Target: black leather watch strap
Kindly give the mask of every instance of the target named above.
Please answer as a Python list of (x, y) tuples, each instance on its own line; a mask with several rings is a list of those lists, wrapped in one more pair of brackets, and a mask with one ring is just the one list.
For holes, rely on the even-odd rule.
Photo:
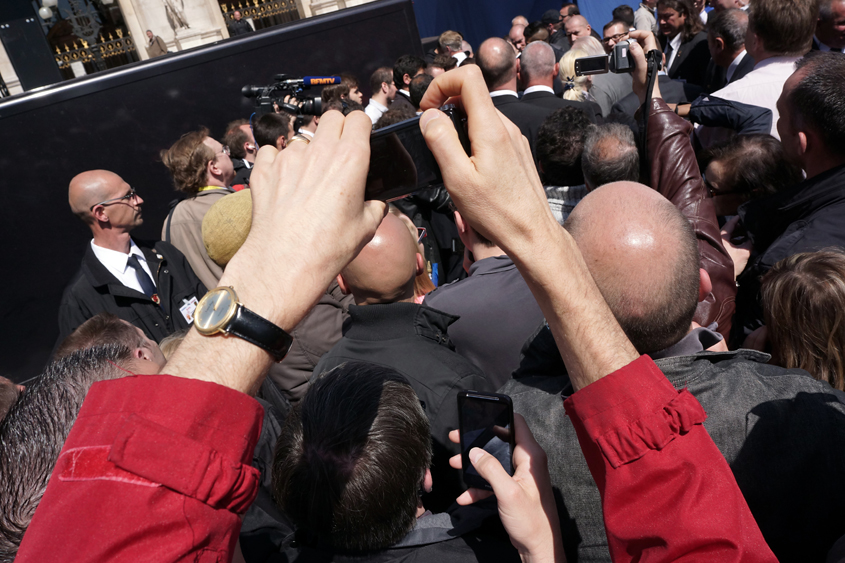
[(282, 360), (288, 352), (293, 342), (292, 336), (279, 327), (239, 304), (234, 317), (229, 324), (226, 331), (264, 349), (274, 356), (277, 362)]

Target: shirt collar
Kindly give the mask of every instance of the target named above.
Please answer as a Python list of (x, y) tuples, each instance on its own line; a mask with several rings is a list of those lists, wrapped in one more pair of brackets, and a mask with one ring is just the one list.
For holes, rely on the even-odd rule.
[(683, 35), (680, 31), (677, 35), (668, 42), (672, 45), (674, 53), (675, 51), (676, 53), (682, 43), (683, 37)]
[(525, 95), (535, 92), (546, 92), (554, 94), (554, 90), (550, 87), (543, 85), (534, 85), (536, 86), (531, 86), (525, 89), (524, 94)]
[(297, 133), (312, 139), (314, 138), (314, 133), (310, 131), (301, 128), (299, 129), (298, 129)]
[(745, 57), (747, 53), (745, 49), (743, 49), (740, 54), (737, 55), (731, 63), (726, 71), (726, 79), (729, 80), (731, 79), (738, 66)]
[(368, 104), (383, 112), (387, 112), (388, 108), (377, 101), (371, 98)]
[(452, 58), (456, 59), (458, 65), (459, 65), (467, 58), (468, 58), (465, 52), (458, 52), (454, 54), (453, 53)]
[(100, 262), (109, 269), (121, 272), (125, 272), (127, 267), (129, 256), (133, 255), (137, 256), (140, 261), (146, 262), (146, 258), (138, 246), (130, 238), (130, 249), (128, 254), (121, 252), (101, 247), (95, 244), (92, 238), (91, 243), (92, 250)]
[(510, 90), (498, 90), (490, 92), (490, 97), (510, 96), (518, 97), (518, 96), (517, 92)]

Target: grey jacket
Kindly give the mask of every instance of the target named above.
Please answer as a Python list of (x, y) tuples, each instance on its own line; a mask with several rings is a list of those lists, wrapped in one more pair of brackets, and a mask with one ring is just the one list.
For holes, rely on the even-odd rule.
[[(700, 352), (696, 354), (659, 359), (655, 361), (676, 389), (688, 388), (709, 414), (704, 425), (732, 468), (734, 475), (767, 542), (780, 561), (823, 561), (828, 550), (845, 531), (845, 484), (841, 478), (845, 467), (845, 394), (799, 370), (788, 370), (766, 364), (769, 355), (749, 350), (724, 353)], [(512, 396), (515, 411), (523, 415), (541, 446), (546, 450), (560, 516), (565, 548), (569, 561), (610, 561), (602, 517), (600, 497), (580, 449), (573, 426), (564, 413), (562, 396), (573, 392), (548, 328), (543, 328), (523, 353), (523, 365), (501, 392)]]

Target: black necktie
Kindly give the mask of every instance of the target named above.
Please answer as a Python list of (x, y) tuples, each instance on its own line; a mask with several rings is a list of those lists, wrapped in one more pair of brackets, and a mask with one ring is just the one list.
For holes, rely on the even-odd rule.
[(157, 302), (154, 297), (156, 294), (156, 289), (155, 285), (150, 277), (141, 265), (136, 255), (133, 254), (129, 256), (127, 263), (130, 267), (134, 269), (138, 280), (144, 293), (153, 300)]

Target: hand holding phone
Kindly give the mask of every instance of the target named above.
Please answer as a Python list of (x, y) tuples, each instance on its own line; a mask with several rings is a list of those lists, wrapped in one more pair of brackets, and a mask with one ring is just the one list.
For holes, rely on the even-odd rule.
[(462, 391), (457, 395), (460, 431), (460, 439), (464, 481), (468, 487), (493, 490), (490, 484), (480, 475), (469, 459), (469, 452), (474, 448), (480, 448), (497, 459), (507, 473), (513, 476), (513, 451), (515, 447), (513, 405), (509, 396), (500, 394), (471, 391)]
[[(486, 489), (471, 488), (458, 497), (457, 504), (468, 505), (488, 497), (495, 493), (497, 497), (499, 514), (513, 545), (523, 554), (528, 554), (535, 560), (565, 561), (560, 534), (560, 524), (549, 475), (546, 454), (534, 437), (521, 415), (515, 414), (513, 420), (513, 433), (515, 444), (513, 451), (514, 475), (508, 474), (496, 458), (478, 447), (469, 451), (469, 461), (478, 473), (492, 488), (493, 492)], [(463, 455), (456, 455), (449, 460), (452, 468), (461, 469)], [(460, 432), (456, 430), (449, 433), (449, 439), (455, 443), (461, 443)]]

